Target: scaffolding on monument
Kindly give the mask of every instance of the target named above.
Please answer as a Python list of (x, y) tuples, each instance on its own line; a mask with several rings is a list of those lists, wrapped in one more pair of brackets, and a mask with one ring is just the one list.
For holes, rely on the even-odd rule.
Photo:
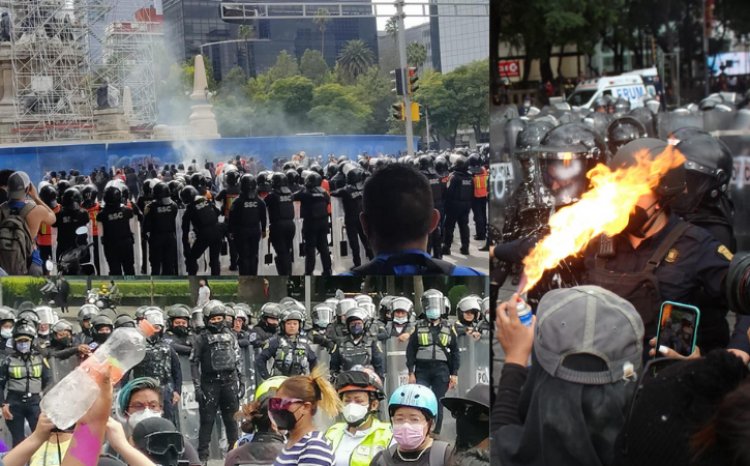
[(9, 13), (10, 19), (9, 35), (12, 89), (8, 90), (13, 95), (15, 118), (11, 133), (16, 142), (91, 139), (94, 131), (92, 93), (94, 89), (89, 53), (90, 42), (90, 25), (101, 19), (113, 5), (106, 0), (0, 0), (0, 7)]

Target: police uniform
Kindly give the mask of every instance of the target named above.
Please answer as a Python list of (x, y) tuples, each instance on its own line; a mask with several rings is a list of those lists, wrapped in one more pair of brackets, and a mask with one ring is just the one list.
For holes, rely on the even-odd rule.
[(89, 221), (88, 213), (84, 210), (67, 208), (63, 207), (56, 215), (56, 221), (55, 226), (57, 229), (57, 247), (56, 252), (58, 261), (64, 252), (76, 247), (76, 235), (75, 230), (80, 227), (88, 225)]
[(269, 220), (269, 239), (276, 254), (275, 258), (278, 275), (291, 275), (292, 269), (292, 258), (293, 244), (296, 228), (294, 222), (295, 216), (294, 205), (292, 199), (292, 193), (286, 188), (282, 188), (284, 189), (271, 191), (264, 199), (267, 207)]
[(134, 275), (135, 271), (134, 266), (133, 235), (130, 229), (130, 220), (133, 216), (133, 210), (125, 206), (107, 206), (97, 214), (96, 221), (101, 222), (104, 229), (104, 235), (102, 239), (105, 255), (109, 268), (109, 275)]
[(254, 349), (258, 350), (262, 349), (268, 340), (277, 335), (278, 327), (276, 325), (272, 330), (263, 319), (260, 323), (250, 329), (248, 336), (248, 340)]
[[(142, 235), (141, 238), (141, 273), (145, 275), (147, 271), (146, 266), (149, 258), (148, 253), (149, 248), (148, 245), (148, 239), (147, 235)], [(142, 212), (146, 212), (148, 205), (154, 202), (153, 198), (142, 195), (137, 198), (136, 204), (137, 208)], [(144, 219), (145, 222), (145, 216)]]
[(362, 211), (362, 197), (363, 191), (355, 186), (349, 184), (330, 193), (332, 197), (339, 197), (342, 199), (345, 217), (345, 224), (348, 241), (352, 251), (352, 256), (355, 266), (359, 266), (361, 262), (359, 243), (360, 239), (365, 248), (365, 253), (368, 259), (373, 259), (373, 254), (366, 236), (359, 218)]
[[(39, 405), (42, 391), (50, 384), (50, 373), (48, 363), (33, 346), (30, 353), (24, 354), (14, 351), (7, 356), (0, 367), (0, 404), (9, 406), (13, 419), (5, 421), (11, 433), (14, 447), (24, 440), (24, 421), (28, 422), (32, 433), (36, 427), (40, 411)], [(7, 395), (4, 393), (7, 388)]]
[(193, 383), (203, 395), (202, 400), (198, 395), (200, 422), (198, 445), (198, 453), (202, 460), (207, 459), (209, 444), (217, 409), (220, 409), (229, 445), (234, 445), (238, 437), (238, 429), (233, 417), (239, 408), (239, 399), (238, 386), (243, 387), (245, 382), (242, 376), (241, 361), (237, 341), (231, 330), (224, 328), (215, 334), (208, 329), (203, 330), (194, 339), (192, 352), (190, 358)]
[[(229, 231), (231, 232), (231, 223), (232, 207), (234, 203), (240, 196), (240, 191), (238, 186), (230, 186), (220, 191), (216, 197), (216, 201), (222, 203), (222, 207), (221, 211), (224, 216), (225, 222), (230, 223)], [(235, 240), (230, 236), (228, 241), (229, 243), (230, 270), (237, 270), (238, 265), (239, 251)], [(245, 275), (241, 270), (239, 275)]]
[(219, 276), (221, 272), (219, 258), (223, 233), (218, 220), (219, 212), (214, 203), (204, 198), (200, 198), (186, 208), (182, 221), (183, 244), (187, 244), (191, 223), (196, 236), (195, 241), (187, 253), (187, 271), (189, 275), (196, 275), (198, 270), (198, 260), (208, 247), (209, 251), (210, 272), (212, 276)]
[[(646, 342), (655, 335), (660, 307), (663, 301), (668, 300), (689, 304), (694, 302), (695, 293), (700, 290), (716, 302), (726, 304), (723, 288), (723, 284), (732, 256), (731, 252), (704, 230), (681, 220), (674, 214), (669, 216), (668, 221), (664, 228), (653, 236), (644, 239), (635, 250), (624, 233), (611, 238), (599, 237), (590, 243), (585, 254), (585, 263), (587, 274), (587, 283), (601, 286), (630, 301), (638, 311), (644, 321)], [(702, 324), (698, 330), (699, 338), (702, 331)]]
[(409, 322), (402, 325), (396, 325), (393, 321), (389, 321), (385, 326), (385, 332), (389, 338), (392, 337), (397, 337), (405, 333), (412, 333), (414, 329), (413, 325)]
[(179, 335), (173, 330), (175, 329), (171, 329), (166, 332), (165, 337), (165, 341), (171, 344), (171, 345), (179, 356), (189, 356), (192, 350), (192, 335), (190, 335), (189, 330), (183, 335)]
[[(434, 393), (438, 400), (444, 397), (447, 391), (451, 376), (457, 376), (460, 363), (460, 357), (455, 327), (445, 320), (441, 319), (436, 325), (432, 325), (429, 321), (423, 320), (416, 325), (415, 331), (409, 338), (406, 351), (406, 365), (409, 372), (415, 375), (417, 383), (429, 387)], [(443, 413), (442, 407), (439, 407), (434, 431), (437, 435), (441, 429)]]
[(229, 244), (234, 244), (238, 255), (239, 265), (239, 272), (240, 276), (249, 275), (255, 276), (258, 272), (258, 266), (259, 250), (261, 235), (266, 229), (266, 204), (262, 199), (255, 197), (251, 198), (241, 195), (232, 203), (229, 218), (229, 230), (232, 240)]
[(331, 258), (328, 243), (328, 205), (330, 201), (329, 195), (322, 188), (318, 187), (312, 190), (305, 189), (293, 194), (292, 199), (301, 203), (301, 216), (303, 220), (303, 236), (305, 244), (305, 275), (313, 275), (316, 259), (316, 251), (320, 253), (323, 270), (322, 275), (331, 275), (332, 269)]
[(349, 336), (349, 331), (345, 324), (338, 321), (330, 323), (326, 330), (326, 338), (330, 341), (335, 344), (340, 344), (347, 340)]
[(434, 208), (440, 212), (440, 219), (438, 225), (428, 237), (428, 241), (427, 252), (432, 254), (435, 259), (442, 259), (443, 235), (445, 215), (445, 210), (444, 201), (446, 190), (446, 184), (443, 178), (433, 171), (429, 170), (421, 172), (427, 177), (431, 188)]
[(179, 209), (176, 203), (172, 202), (166, 205), (156, 202), (151, 202), (146, 206), (143, 224), (143, 230), (148, 236), (148, 247), (151, 251), (150, 262), (152, 275), (158, 275), (173, 276), (177, 275), (177, 257), (176, 218)]
[(456, 222), (458, 225), (461, 241), (461, 254), (468, 254), (470, 239), (470, 235), (468, 219), (474, 193), (474, 183), (471, 175), (462, 171), (454, 171), (449, 178), (447, 185), (445, 208), (446, 214), (443, 249), (444, 254), (450, 253), (450, 248), (453, 241), (453, 236)]
[(172, 398), (173, 392), (182, 393), (182, 376), (179, 358), (175, 350), (167, 339), (160, 336), (155, 338), (151, 337), (146, 340), (146, 353), (144, 359), (132, 369), (132, 378), (149, 377), (157, 379), (162, 388), (163, 410), (165, 418), (175, 423), (176, 413), (172, 404)]
[(353, 367), (358, 365), (365, 366), (372, 366), (375, 371), (382, 380), (384, 377), (384, 355), (381, 347), (377, 340), (364, 335), (356, 342), (351, 335), (346, 340), (339, 344), (335, 345), (331, 352), (330, 363), (330, 371), (334, 376), (341, 372), (352, 370)]
[[(393, 434), (390, 423), (382, 422), (372, 417), (372, 425), (366, 430), (366, 434), (352, 452), (349, 459), (349, 466), (369, 466), (376, 454), (383, 450), (387, 449), (391, 442)], [(325, 434), (331, 445), (334, 455), (342, 439), (346, 435), (351, 435), (348, 431), (349, 425), (345, 422), (339, 422), (330, 427)]]
[[(309, 374), (315, 367), (317, 363), (317, 357), (310, 347), (309, 340), (303, 336), (298, 336), (295, 338), (290, 338), (286, 336), (276, 336), (266, 341), (262, 350), (256, 359), (256, 373), (258, 377), (256, 384), (272, 376), (289, 376)], [(267, 364), (270, 359), (273, 359), (273, 364), (272, 373), (269, 373)]]

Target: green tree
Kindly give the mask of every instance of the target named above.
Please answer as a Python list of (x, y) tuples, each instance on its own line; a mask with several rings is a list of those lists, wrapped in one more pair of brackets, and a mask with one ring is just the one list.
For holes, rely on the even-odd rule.
[(267, 72), (269, 79), (273, 82), (282, 79), (299, 75), (299, 68), (296, 59), (289, 54), (286, 50), (282, 50), (280, 54), (278, 55), (275, 63)]
[(274, 82), (271, 86), (269, 97), (269, 101), (278, 104), (283, 111), (291, 117), (301, 117), (310, 110), (314, 87), (313, 83), (307, 78), (300, 76), (294, 76), (281, 79)]
[(328, 9), (324, 8), (319, 8), (316, 12), (312, 22), (317, 25), (318, 29), (321, 34), (321, 54), (324, 54), (324, 45), (325, 33), (327, 26), (328, 21), (331, 19), (327, 17), (329, 13)]
[[(430, 108), (430, 128), (432, 137), (436, 140), (443, 139), (450, 145), (454, 146), (459, 126), (461, 122), (462, 102), (458, 101), (456, 96), (452, 89), (447, 89), (445, 76), (435, 71), (426, 71), (420, 78), (420, 87), (415, 96), (415, 101)], [(420, 130), (424, 126), (424, 121), (420, 121), (417, 129)]]
[(322, 84), (327, 79), (329, 70), (327, 65), (321, 53), (316, 50), (306, 49), (300, 60), (300, 64), (299, 68), (302, 75), (312, 81), (317, 85)]
[(397, 41), (398, 29), (398, 18), (394, 15), (388, 19), (385, 25), (385, 31), (393, 40), (395, 42)]
[(460, 67), (445, 75), (443, 80), (445, 88), (454, 96), (454, 101), (458, 104), (458, 112), (459, 122), (472, 128), (475, 133), (476, 140), (480, 140), (482, 129), (487, 129), (489, 125), (489, 89), (488, 60), (480, 60)]
[(347, 42), (339, 55), (337, 63), (340, 67), (341, 71), (346, 79), (353, 81), (360, 75), (369, 69), (375, 63), (375, 58), (373, 53), (361, 39), (355, 39)]
[(382, 73), (377, 67), (371, 67), (368, 71), (359, 76), (354, 87), (354, 91), (356, 99), (366, 105), (371, 109), (371, 120), (367, 127), (369, 132), (373, 134), (383, 134), (387, 133), (389, 129), (388, 118), (390, 114), (390, 106), (396, 100), (396, 96), (391, 92), (391, 87), (390, 78)]
[(427, 58), (427, 52), (426, 48), (422, 43), (413, 42), (408, 44), (406, 49), (407, 61), (408, 65), (417, 67), (421, 67), (425, 62)]
[(348, 134), (359, 133), (367, 131), (370, 120), (371, 110), (368, 106), (358, 100), (352, 86), (343, 86), (337, 83), (329, 83), (315, 88), (311, 109), (307, 115), (314, 129), (330, 134)]

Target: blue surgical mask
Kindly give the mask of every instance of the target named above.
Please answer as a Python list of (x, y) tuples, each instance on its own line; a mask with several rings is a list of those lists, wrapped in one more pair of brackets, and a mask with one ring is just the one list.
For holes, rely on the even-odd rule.
[(31, 349), (31, 342), (17, 342), (16, 345), (16, 349), (21, 353), (29, 353)]
[(426, 311), (426, 315), (429, 320), (436, 320), (440, 318), (441, 314), (440, 310), (432, 308), (433, 309), (427, 309)]
[(358, 323), (356, 324), (352, 324), (349, 329), (350, 329), (351, 334), (355, 336), (358, 336), (362, 334), (364, 330), (364, 324), (362, 323)]

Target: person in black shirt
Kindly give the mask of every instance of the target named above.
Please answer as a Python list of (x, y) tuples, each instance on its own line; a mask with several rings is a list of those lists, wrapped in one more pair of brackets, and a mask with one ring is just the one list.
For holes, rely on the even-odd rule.
[(276, 255), (276, 268), (279, 275), (290, 275), (292, 271), (293, 244), (296, 228), (294, 222), (295, 214), (291, 191), (286, 185), (286, 177), (280, 173), (274, 173), (271, 179), (272, 191), (267, 194), (264, 200), (267, 206), (269, 222), (269, 238)]
[(239, 275), (257, 275), (258, 267), (259, 244), (261, 237), (266, 238), (266, 203), (257, 196), (257, 183), (253, 175), (247, 174), (240, 178), (240, 195), (231, 205), (229, 219), (229, 232), (239, 256)]
[(190, 185), (182, 190), (181, 197), (187, 206), (182, 220), (183, 244), (187, 244), (191, 223), (197, 239), (187, 251), (187, 269), (188, 275), (196, 275), (198, 270), (198, 260), (203, 254), (209, 248), (211, 276), (218, 276), (221, 272), (219, 257), (224, 230), (219, 223), (219, 212), (214, 203), (201, 196), (196, 196), (197, 190)]
[(96, 220), (102, 224), (104, 230), (102, 240), (105, 255), (109, 268), (109, 275), (135, 275), (133, 245), (134, 241), (129, 222), (133, 217), (133, 210), (126, 206), (122, 205), (122, 193), (116, 185), (112, 185), (106, 188), (104, 195), (105, 206), (97, 215)]
[(82, 197), (78, 188), (68, 188), (62, 195), (61, 203), (62, 209), (56, 214), (57, 242), (57, 247), (56, 252), (58, 262), (62, 254), (76, 246), (76, 229), (89, 223), (89, 216), (87, 212), (81, 208)]
[(303, 235), (305, 243), (305, 275), (312, 275), (315, 268), (315, 257), (316, 249), (320, 254), (323, 267), (323, 275), (331, 275), (332, 267), (327, 237), (328, 233), (328, 206), (330, 198), (327, 192), (321, 187), (322, 177), (317, 173), (312, 172), (305, 177), (305, 188), (292, 196), (293, 201), (301, 201), (301, 215), (303, 219)]
[(373, 255), (359, 219), (362, 209), (362, 197), (364, 182), (364, 170), (357, 168), (352, 168), (346, 175), (347, 185), (331, 192), (331, 196), (342, 198), (345, 216), (345, 224), (347, 236), (352, 252), (352, 256), (355, 266), (361, 265), (361, 261), (359, 243), (360, 238), (365, 248), (366, 257), (371, 260)]

